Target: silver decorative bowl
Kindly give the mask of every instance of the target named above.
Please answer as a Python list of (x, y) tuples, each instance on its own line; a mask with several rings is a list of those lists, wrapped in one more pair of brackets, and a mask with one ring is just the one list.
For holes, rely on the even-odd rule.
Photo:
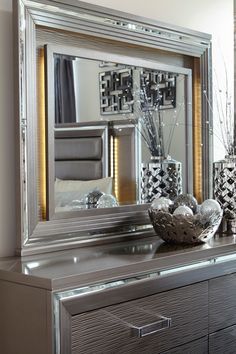
[(207, 216), (200, 213), (193, 215), (174, 215), (169, 212), (161, 211), (151, 208), (148, 211), (154, 229), (156, 233), (160, 238), (169, 243), (182, 244), (197, 244), (206, 242), (213, 237), (217, 230), (221, 222), (223, 214), (223, 211), (219, 212), (215, 212)]

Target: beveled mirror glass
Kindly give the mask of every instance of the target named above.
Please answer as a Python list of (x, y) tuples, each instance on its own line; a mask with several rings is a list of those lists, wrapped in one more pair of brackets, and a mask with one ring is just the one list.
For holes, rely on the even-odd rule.
[[(163, 144), (155, 143), (154, 155), (168, 156), (182, 163), (183, 191), (195, 194), (199, 201), (208, 196), (209, 186), (208, 180), (211, 157), (211, 118), (202, 96), (203, 88), (211, 97), (210, 70), (210, 35), (169, 26), (145, 19), (76, 1), (19, 1), (15, 1), (16, 53), (18, 71), (17, 102), (17, 136), (20, 149), (19, 161), (19, 222), (18, 253), (27, 254), (74, 247), (85, 243), (138, 235), (152, 233), (146, 210), (151, 199), (141, 185), (141, 175), (145, 169), (144, 165), (153, 157), (153, 151), (147, 143), (148, 137), (142, 129), (142, 118), (161, 122), (156, 131), (161, 127)], [(105, 195), (105, 202), (94, 205), (93, 200), (100, 191)]]

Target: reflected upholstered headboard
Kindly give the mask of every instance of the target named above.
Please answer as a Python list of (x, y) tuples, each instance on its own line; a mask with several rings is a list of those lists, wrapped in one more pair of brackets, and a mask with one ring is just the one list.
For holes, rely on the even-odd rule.
[(108, 125), (105, 124), (101, 125), (91, 125), (91, 126), (79, 124), (71, 126), (58, 125), (55, 129), (55, 178), (66, 180), (91, 180), (103, 178), (108, 176), (108, 147)]

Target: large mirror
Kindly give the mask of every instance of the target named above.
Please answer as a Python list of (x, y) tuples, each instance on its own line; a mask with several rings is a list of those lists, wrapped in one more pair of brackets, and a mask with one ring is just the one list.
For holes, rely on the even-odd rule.
[(48, 202), (49, 218), (59, 218), (73, 216), (74, 212), (89, 209), (149, 203), (158, 195), (168, 195), (170, 187), (162, 169), (156, 177), (156, 191), (151, 190), (151, 180), (149, 180), (150, 188), (144, 182), (143, 171), (146, 165), (151, 164), (154, 157), (162, 163), (173, 165), (173, 160), (182, 165), (178, 186), (179, 190), (173, 190), (172, 194), (178, 193), (180, 189), (184, 192), (193, 193), (192, 122), (192, 70), (175, 66), (146, 61), (123, 56), (115, 57), (110, 53), (99, 52), (75, 48), (46, 45), (45, 56), (47, 64), (46, 77), (49, 78), (46, 94), (48, 111), (47, 118), (49, 135), (48, 140)]
[(167, 195), (173, 198), (180, 192), (194, 193), (199, 201), (208, 196), (211, 153), (211, 119), (209, 110), (203, 98), (203, 90), (207, 90), (209, 99), (211, 94), (210, 69), (210, 35), (167, 26), (160, 28), (158, 23), (71, 0), (66, 2), (42, 1), (24, 1), (15, 1), (15, 15), (19, 79), (17, 93), (18, 140), (20, 149), (19, 160), (19, 222), (18, 253), (25, 254), (75, 247), (93, 241), (115, 240), (123, 237), (153, 234), (147, 214), (148, 205), (156, 195)]

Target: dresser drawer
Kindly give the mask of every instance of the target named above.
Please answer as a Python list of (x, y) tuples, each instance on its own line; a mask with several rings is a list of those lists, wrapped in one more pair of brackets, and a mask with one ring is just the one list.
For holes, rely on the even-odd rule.
[(233, 275), (229, 275), (213, 279), (209, 281), (209, 332), (212, 333), (235, 324), (236, 324), (236, 275), (232, 274)]
[(130, 301), (123, 303), (105, 307), (76, 315), (72, 315), (67, 323), (67, 330), (63, 331), (64, 341), (70, 343), (70, 347), (62, 353), (83, 354), (108, 354), (115, 353), (136, 354), (140, 353), (155, 354), (160, 353), (185, 343), (190, 342), (207, 335), (208, 327), (208, 284), (206, 282), (197, 284)]
[(235, 325), (212, 334), (209, 337), (209, 354), (235, 354), (236, 352), (236, 325)]
[(196, 340), (190, 343), (185, 344), (169, 350), (161, 353), (162, 354), (209, 354), (208, 349), (208, 338), (206, 335), (206, 337)]

